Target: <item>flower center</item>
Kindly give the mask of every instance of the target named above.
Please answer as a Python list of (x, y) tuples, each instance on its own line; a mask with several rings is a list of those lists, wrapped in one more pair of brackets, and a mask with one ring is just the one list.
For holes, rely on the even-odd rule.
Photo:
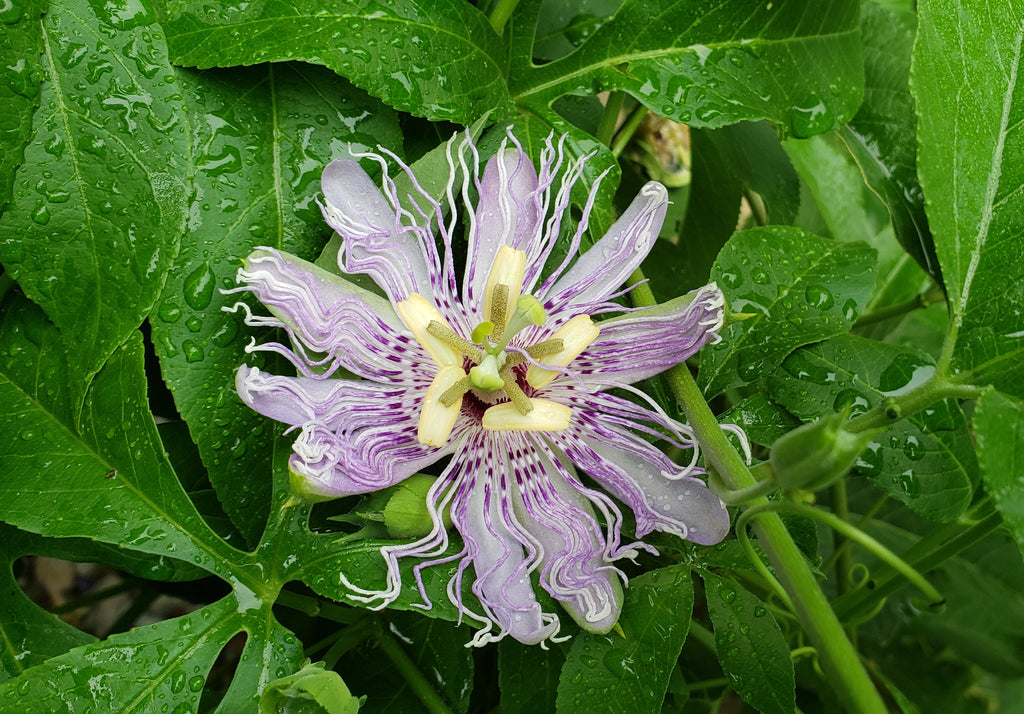
[[(587, 315), (576, 315), (547, 339), (514, 352), (507, 351), (510, 341), (527, 327), (543, 325), (548, 317), (542, 305), (534, 296), (521, 294), (526, 254), (504, 246), (498, 252), (488, 280), (482, 314), (488, 317), (473, 329), (468, 340), (455, 332), (433, 305), (416, 293), (396, 306), (399, 314), (423, 347), (440, 367), (425, 395), (418, 428), (418, 440), (426, 445), (442, 446), (450, 436), (462, 407), (463, 398), (470, 390), (480, 402), (493, 405), (484, 411), (480, 425), (487, 430), (553, 431), (568, 428), (572, 411), (564, 405), (527, 395), (519, 383), (524, 371), (514, 369), (528, 360), (552, 367), (565, 367), (595, 340), (599, 331)], [(542, 388), (560, 373), (532, 363), (525, 372), (525, 382), (535, 389)]]

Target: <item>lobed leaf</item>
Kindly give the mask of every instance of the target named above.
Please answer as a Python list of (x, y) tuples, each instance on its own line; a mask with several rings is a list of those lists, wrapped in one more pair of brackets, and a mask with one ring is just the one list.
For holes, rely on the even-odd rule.
[(38, 534), (63, 537), (82, 536), (163, 557), (183, 559), (212, 569), (235, 553), (206, 526), (182, 489), (163, 452), (153, 419), (147, 407), (141, 336), (136, 332), (113, 354), (85, 397), (81, 430), (76, 427), (66, 390), (59, 379), (65, 372), (59, 338), (55, 329), (35, 306), (9, 298), (0, 325), (0, 336), (9, 349), (0, 356), (0, 454), (5, 470), (0, 485), (0, 520)]
[(16, 169), (22, 163), (24, 147), (31, 137), (32, 117), (38, 104), (42, 79), (40, 60), (42, 41), (40, 19), (48, 0), (30, 0), (24, 3), (9, 3), (0, 10), (0, 22), (6, 26), (0, 37), (0, 93), (0, 103), (5, 109), (0, 115), (0, 214), (9, 199)]
[(15, 179), (14, 194), (0, 224), (0, 259), (25, 291), (59, 328), (70, 361), (85, 378), (71, 383), (71, 398), (77, 411), (89, 380), (137, 327), (156, 301), (185, 225), (190, 157), (184, 103), (166, 56), (166, 50), (148, 2), (133, 3), (123, 14), (99, 12), (86, 0), (63, 0), (54, 3), (42, 22), (42, 70), (45, 80), (33, 121), (32, 136)]
[(75, 647), (95, 641), (94, 637), (64, 622), (57, 616), (45, 611), (29, 599), (20, 588), (14, 576), (12, 566), (15, 560), (27, 552), (25, 533), (0, 523), (0, 593), (4, 593), (4, 607), (0, 609), (0, 684), (53, 657), (62, 654)]
[(434, 120), (450, 120), (468, 124), (491, 109), (503, 116), (509, 109), (504, 44), (478, 9), (461, 0), (439, 0), (426, 4), (405, 0), (390, 2), (344, 0), (325, 6), (312, 0), (235, 3), (209, 5), (189, 0), (163, 0), (160, 17), (167, 35), (172, 60), (179, 65), (205, 68), (296, 60), (325, 65), (394, 108)]
[(240, 296), (222, 294), (221, 289), (235, 287), (235, 272), (255, 246), (272, 246), (308, 258), (315, 255), (329, 231), (315, 202), (322, 168), (333, 158), (372, 148), (379, 142), (398, 147), (402, 141), (394, 113), (332, 73), (319, 67), (294, 63), (235, 69), (231, 71), (179, 72), (179, 81), (190, 105), (196, 172), (192, 221), (151, 322), (161, 372), (201, 454), (211, 482), (232, 522), (251, 544), (257, 540), (267, 515), (272, 427), (268, 421), (244, 405), (235, 394), (234, 373), (245, 362), (260, 364), (258, 355), (248, 356), (244, 348), (253, 340), (270, 340), (270, 331), (253, 331), (243, 324), (244, 311), (224, 312), (223, 308), (236, 304)]
[(628, 0), (568, 56), (540, 66), (532, 65), (527, 57), (515, 57), (510, 80), (511, 93), (518, 105), (548, 105), (560, 95), (623, 89), (655, 113), (693, 126), (716, 127), (747, 120), (768, 119), (797, 136), (808, 136), (825, 131), (853, 115), (860, 101), (863, 83), (857, 1), (831, 0), (817, 4), (811, 13), (804, 2), (785, 0), (753, 6), (744, 0), (728, 0), (713, 5), (692, 0)]
[(722, 332), (722, 341), (703, 350), (698, 382), (705, 394), (711, 397), (726, 389), (752, 382), (775, 369), (790, 352), (796, 347), (847, 332), (869, 297), (873, 283), (874, 251), (864, 244), (832, 242), (790, 227), (777, 226), (753, 229), (735, 234), (721, 251), (712, 270), (711, 277), (725, 293), (730, 311), (752, 315), (747, 319), (727, 325)]

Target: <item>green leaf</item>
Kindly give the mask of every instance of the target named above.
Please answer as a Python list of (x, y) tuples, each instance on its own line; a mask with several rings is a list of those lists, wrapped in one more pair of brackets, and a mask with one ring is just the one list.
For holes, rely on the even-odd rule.
[(1024, 553), (1024, 406), (1017, 400), (1010, 398), (990, 389), (979, 399), (973, 415), (973, 427), (978, 446), (978, 457), (986, 489), (991, 494), (1006, 525)]
[(864, 41), (865, 83), (864, 101), (854, 118), (840, 129), (839, 134), (856, 160), (866, 181), (887, 206), (896, 237), (905, 250), (935, 279), (941, 279), (933, 242), (925, 212), (924, 197), (917, 176), (914, 138), (917, 128), (914, 100), (908, 89), (914, 33), (899, 21), (893, 11), (866, 0), (861, 6), (861, 24)]
[[(854, 471), (870, 478), (877, 486), (918, 513), (934, 520), (948, 521), (961, 514), (968, 504), (978, 478), (977, 460), (963, 413), (955, 400), (944, 400), (892, 425), (873, 440), (857, 462)], [(806, 422), (849, 406), (855, 415), (877, 406), (887, 397), (900, 395), (929, 378), (936, 371), (932, 358), (918, 351), (847, 335), (804, 348), (792, 354), (766, 382), (770, 396)]]
[(625, 637), (613, 632), (607, 635), (581, 634), (575, 638), (561, 672), (557, 702), (557, 711), (659, 711), (667, 690), (669, 679), (689, 629), (694, 597), (690, 570), (682, 564), (651, 571), (631, 580), (619, 622)]
[(163, 41), (147, 3), (133, 3), (122, 15), (98, 13), (87, 0), (64, 0), (47, 11), (42, 26), (44, 84), (24, 162), (16, 176), (13, 197), (0, 223), (0, 260), (29, 295), (60, 329), (68, 357), (81, 377), (71, 384), (71, 398), (77, 411), (91, 376), (140, 323), (155, 302), (185, 226), (190, 160), (184, 102), (166, 57)]
[[(417, 612), (388, 612), (379, 636), (391, 638), (394, 644), (402, 649), (414, 665), (456, 714), (465, 714), (469, 708), (474, 674), (473, 649), (465, 646), (468, 629), (446, 622), (424, 617)], [(351, 690), (367, 697), (367, 711), (388, 712), (420, 711), (424, 706), (404, 677), (394, 667), (381, 667), (379, 658), (384, 658), (379, 649), (373, 658), (368, 658), (364, 650), (351, 650), (338, 662), (338, 669), (345, 674), (345, 681)]]
[(42, 48), (40, 19), (48, 0), (31, 0), (25, 3), (8, 2), (0, 12), (0, 22), (6, 26), (0, 38), (0, 103), (5, 109), (0, 115), (0, 214), (10, 197), (15, 171), (22, 161), (24, 147), (31, 135), (32, 117), (38, 103), (42, 78), (39, 59)]
[(548, 0), (541, 3), (537, 23), (537, 34), (534, 40), (533, 55), (537, 59), (549, 61), (565, 56), (570, 53), (612, 15), (622, 5), (622, 0)]
[(785, 0), (753, 6), (745, 0), (728, 0), (713, 5), (692, 0), (626, 0), (615, 15), (602, 24), (570, 56), (536, 67), (526, 56), (516, 57), (510, 78), (511, 91), (517, 103), (530, 106), (548, 105), (560, 95), (622, 89), (656, 113), (695, 126), (718, 127), (744, 120), (767, 119), (799, 137), (823, 132), (852, 116), (860, 102), (863, 80), (858, 21), (858, 3), (848, 0), (831, 0), (817, 4), (813, 13), (808, 13), (803, 2)]
[(787, 140), (782, 144), (797, 171), (808, 187), (830, 235), (835, 239), (848, 242), (857, 241), (870, 242), (876, 232), (869, 224), (865, 203), (865, 185), (860, 173), (847, 156), (835, 147), (829, 140), (832, 135), (812, 137), (806, 140)]
[(13, 561), (27, 553), (25, 533), (0, 523), (0, 594), (3, 594), (4, 605), (0, 610), (0, 683), (17, 676), (52, 657), (62, 654), (75, 647), (95, 641), (94, 637), (64, 622), (56, 616), (40, 608), (23, 593), (15, 579), (12, 570)]
[(768, 122), (745, 122), (705, 133), (719, 150), (726, 165), (740, 180), (745, 190), (758, 196), (763, 205), (757, 207), (758, 218), (766, 224), (789, 224), (795, 219), (800, 203), (799, 178), (781, 143), (777, 132)]
[[(241, 630), (248, 630), (249, 637), (235, 680), (222, 704), (222, 711), (253, 711), (258, 695), (257, 681), (269, 682), (268, 668), (281, 668), (286, 661), (295, 670), (302, 658), (297, 642), (258, 607), (255, 612), (233, 595), (185, 616), (142, 627), (73, 650), (48, 660), (0, 686), (0, 701), (11, 702), (17, 700), (22, 711), (46, 713), (59, 710), (82, 711), (86, 710), (150, 713), (169, 703), (195, 711), (206, 682), (206, 677), (219, 652), (231, 637)], [(244, 697), (232, 693), (238, 681), (245, 682)], [(262, 623), (273, 623), (270, 628), (261, 628)], [(253, 673), (266, 678), (259, 681)], [(268, 632), (278, 636), (267, 637)]]
[(257, 246), (279, 247), (302, 257), (314, 257), (329, 231), (316, 204), (321, 170), (332, 158), (371, 148), (379, 142), (399, 147), (401, 139), (394, 113), (326, 69), (296, 63), (267, 65), (230, 71), (180, 72), (180, 82), (191, 108), (197, 193), (192, 212), (194, 218), (151, 321), (162, 374), (202, 456), (212, 483), (229, 517), (250, 544), (257, 539), (265, 521), (270, 485), (271, 424), (239, 401), (234, 388), (234, 372), (244, 361), (262, 366), (258, 357), (244, 354), (250, 340), (266, 341), (272, 334), (247, 328), (242, 321), (245, 312), (223, 312), (240, 300), (238, 295), (223, 295), (218, 288), (232, 288), (239, 263)]
[(953, 367), (960, 381), (994, 385), (1009, 395), (1024, 396), (1024, 337), (1020, 317), (1024, 302), (1024, 206), (1024, 147), (1019, 79), (1024, 31), (1024, 9), (1019, 2), (991, 5), (978, 1), (940, 3), (922, 1), (912, 72), (912, 83), (920, 119), (918, 168), (947, 293), (953, 331), (957, 338)]
[(64, 371), (58, 333), (35, 306), (7, 297), (0, 333), (7, 350), (0, 358), (0, 463), (4, 465), (0, 486), (0, 520), (41, 535), (86, 537), (161, 556), (176, 557), (212, 568), (211, 559), (235, 553), (208, 528), (184, 492), (164, 455), (153, 419), (147, 408), (141, 336), (136, 331), (113, 355), (94, 381), (83, 406), (81, 431), (76, 430), (68, 401), (58, 378)]
[(725, 293), (731, 312), (752, 314), (750, 318), (727, 326), (722, 332), (722, 342), (704, 349), (698, 381), (706, 395), (713, 396), (728, 388), (749, 383), (774, 370), (786, 355), (799, 346), (846, 332), (867, 301), (873, 284), (874, 251), (864, 244), (829, 241), (793, 228), (778, 226), (742, 231), (733, 236), (719, 254), (711, 275)]
[(510, 638), (505, 638), (498, 643), (498, 662), (501, 710), (505, 714), (555, 714), (559, 675), (565, 660), (569, 644), (550, 644), (546, 650), (535, 646), (521, 644)]
[(801, 424), (800, 420), (781, 406), (770, 399), (765, 392), (757, 392), (718, 416), (721, 423), (733, 423), (742, 427), (747, 436), (753, 443), (770, 447), (776, 440)]
[(775, 619), (758, 598), (732, 581), (703, 571), (709, 613), (714, 626), (716, 650), (722, 667), (733, 686), (745, 701), (760, 712), (786, 714), (795, 711), (795, 676), (789, 647)]
[(160, 15), (175, 64), (205, 68), (294, 60), (301, 60), (324, 65), (395, 108), (434, 120), (450, 120), (468, 124), (490, 109), (502, 116), (509, 111), (504, 44), (480, 11), (462, 0), (438, 0), (427, 5), (407, 0), (386, 3), (345, 0), (325, 6), (312, 0), (292, 2), (232, 3), (213, 6), (187, 0), (164, 0)]

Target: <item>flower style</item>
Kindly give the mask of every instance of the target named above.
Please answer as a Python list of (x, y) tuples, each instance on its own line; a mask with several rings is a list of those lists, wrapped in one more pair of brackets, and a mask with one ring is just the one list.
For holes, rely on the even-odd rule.
[[(380, 590), (339, 577), (356, 598), (380, 608), (397, 599), (402, 588), (399, 559), (419, 559), (413, 571), (424, 605), (430, 606), (420, 574), (426, 566), (459, 561), (447, 593), (462, 615), (483, 623), (472, 643), (477, 645), (509, 635), (528, 645), (558, 636), (559, 615), (544, 611), (536, 597), (532, 577), (587, 631), (608, 632), (622, 609), (624, 575), (613, 563), (649, 545), (621, 543), (622, 512), (606, 491), (633, 510), (639, 538), (657, 529), (705, 545), (724, 538), (730, 525), (723, 503), (697, 478), (693, 434), (630, 384), (674, 366), (717, 338), (723, 322), (723, 295), (714, 284), (653, 308), (631, 311), (611, 301), (650, 250), (663, 221), (669, 199), (663, 185), (649, 182), (604, 237), (579, 255), (598, 186), (592, 188), (563, 260), (555, 252), (572, 191), (588, 159), (568, 160), (562, 141), (547, 138), (537, 170), (511, 133), (481, 172), (478, 151), (470, 140), (448, 143), (449, 178), (442, 201), (434, 200), (398, 158), (385, 151), (411, 181), (411, 195), (402, 195), (383, 155), (365, 154), (384, 170), (381, 189), (354, 160), (333, 160), (322, 173), (323, 215), (343, 239), (337, 262), (343, 273), (369, 275), (387, 298), (290, 255), (264, 247), (253, 252), (238, 273), (239, 291), (253, 291), (274, 317), (246, 314), (248, 324), (283, 327), (292, 343), (249, 346), (279, 353), (296, 365), (298, 377), (276, 376), (245, 365), (237, 371), (237, 392), (250, 408), (299, 430), (289, 467), (307, 492), (334, 498), (382, 490), (450, 456), (426, 497), (433, 531), (412, 543), (383, 546), (388, 578)], [(460, 290), (453, 258), (453, 243), (461, 202), (469, 250)], [(679, 467), (652, 443), (655, 439), (690, 451), (692, 462)], [(462, 579), (471, 564), (476, 574), (471, 588), (484, 611), (477, 612), (462, 600)], [(462, 550), (450, 555), (444, 514), (462, 537)], [(342, 368), (357, 378), (334, 378)], [(604, 492), (579, 477), (584, 471)]]

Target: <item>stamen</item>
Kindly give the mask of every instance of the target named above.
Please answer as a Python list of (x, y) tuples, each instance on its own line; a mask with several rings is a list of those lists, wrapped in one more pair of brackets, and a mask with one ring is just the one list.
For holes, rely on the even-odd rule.
[(446, 325), (435, 320), (430, 322), (427, 326), (426, 332), (432, 336), (463, 354), (468, 355), (472, 361), (479, 362), (483, 357), (483, 352), (475, 345), (461, 337)]
[[(556, 340), (563, 342), (562, 350), (546, 355), (545, 364), (556, 367), (566, 367), (588, 347), (592, 344), (599, 334), (600, 330), (587, 315), (578, 315), (571, 319), (555, 332), (551, 339), (533, 346), (537, 347)], [(544, 387), (559, 375), (559, 371), (544, 369), (531, 364), (527, 372), (526, 379), (527, 383), (536, 388)]]
[(462, 398), (461, 394), (446, 404), (442, 398), (447, 394), (466, 377), (464, 370), (460, 367), (450, 365), (441, 367), (425, 394), (418, 424), (417, 439), (422, 444), (438, 447), (442, 446), (450, 436), (461, 409)]
[(560, 352), (564, 349), (564, 340), (556, 338), (544, 341), (525, 348), (525, 352), (531, 357), (535, 359)]
[[(506, 245), (499, 249), (493, 264), (483, 293), (484, 299), (482, 314), (491, 320), (495, 325), (507, 325), (511, 311), (522, 290), (526, 264), (526, 253)], [(500, 318), (496, 319), (493, 303), (495, 288), (500, 284), (507, 286), (506, 306)]]
[(420, 344), (439, 366), (455, 365), (461, 366), (463, 360), (459, 348), (446, 339), (439, 339), (428, 330), (431, 323), (436, 322), (454, 336), (438, 309), (418, 293), (412, 293), (407, 299), (396, 303), (396, 311)]
[(471, 387), (468, 377), (464, 377), (440, 394), (439, 400), (443, 406), (450, 407), (456, 400), (460, 400)]
[(503, 383), (504, 391), (515, 407), (521, 414), (526, 415), (535, 408), (523, 390), (519, 387), (511, 365), (506, 364), (500, 373)]
[(505, 283), (500, 283), (495, 286), (491, 296), (490, 321), (494, 327), (494, 337), (499, 340), (505, 329), (507, 318), (509, 287)]
[(485, 411), (482, 420), (483, 429), (495, 431), (507, 430), (512, 431), (559, 431), (569, 427), (572, 411), (564, 405), (544, 399), (530, 398), (532, 409), (527, 415), (519, 411), (511, 401), (492, 406)]

